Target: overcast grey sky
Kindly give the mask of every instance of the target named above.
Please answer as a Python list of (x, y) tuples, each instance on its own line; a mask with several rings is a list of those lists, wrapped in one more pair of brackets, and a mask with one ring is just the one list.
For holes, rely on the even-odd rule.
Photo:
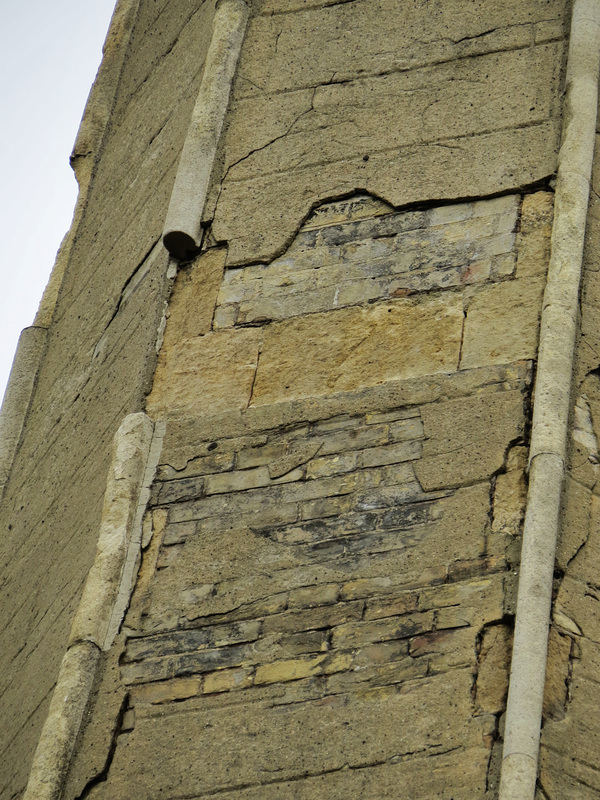
[(32, 323), (61, 241), (70, 225), (77, 194), (77, 185), (68, 161), (90, 88), (101, 59), (101, 50), (116, 0), (31, 0), (27, 2), (0, 1), (0, 96), (2, 121), (0, 125), (0, 273), (1, 282), (0, 299), (0, 399), (3, 395), (20, 330)]

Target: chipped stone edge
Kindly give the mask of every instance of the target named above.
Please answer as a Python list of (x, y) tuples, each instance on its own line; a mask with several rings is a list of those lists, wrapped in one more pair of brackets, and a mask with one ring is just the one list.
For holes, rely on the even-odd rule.
[(585, 230), (590, 189), (598, 100), (598, 75), (600, 68), (600, 0), (574, 0), (567, 69), (562, 141), (559, 157), (549, 271), (542, 311), (530, 455), (530, 484), (524, 528), (514, 642), (505, 729), (499, 800), (533, 800), (536, 787), (555, 554), (562, 488), (565, 473), (567, 433)]
[(112, 459), (107, 481), (96, 556), (87, 578), (72, 626), (67, 649), (63, 657), (49, 710), (34, 756), (23, 800), (59, 800), (87, 705), (93, 688), (102, 652), (108, 650), (117, 634), (129, 602), (140, 561), (142, 545), (142, 522), (162, 444), (164, 424), (154, 424), (145, 413), (139, 412), (126, 416), (114, 437)]
[(249, 16), (249, 8), (244, 0), (218, 0), (213, 21), (213, 29), (201, 84), (182, 151), (166, 217), (163, 235), (164, 245), (171, 255), (180, 260), (190, 259), (199, 249), (202, 241), (202, 218), (217, 149), (228, 105), (233, 82)]

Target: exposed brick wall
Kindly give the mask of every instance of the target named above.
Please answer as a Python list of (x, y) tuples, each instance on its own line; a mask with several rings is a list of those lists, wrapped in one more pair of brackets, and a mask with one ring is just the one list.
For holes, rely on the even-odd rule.
[[(355, 779), (383, 797), (395, 780), (407, 780), (406, 796), (419, 797), (415, 774), (439, 764), (451, 797), (483, 797), (497, 737), (498, 718), (504, 708), (514, 582), (513, 567), (524, 496), (495, 489), (522, 480), (525, 450), (522, 446), (531, 375), (526, 363), (511, 368), (493, 367), (404, 388), (410, 402), (397, 405), (399, 384), (336, 396), (337, 414), (308, 401), (202, 420), (200, 427), (172, 419), (163, 455), (183, 469), (161, 464), (154, 487), (152, 519), (157, 543), (148, 553), (150, 581), (138, 586), (126, 624), (129, 635), (121, 659), (121, 677), (129, 691), (129, 709), (102, 796), (146, 797), (158, 787), (169, 796), (193, 793), (203, 796), (228, 790), (234, 798), (245, 796), (244, 785), (261, 785), (260, 791), (308, 792), (319, 775), (319, 797), (339, 791), (340, 771), (359, 770)], [(421, 480), (437, 482), (445, 463), (460, 463), (461, 449), (472, 458), (471, 469), (449, 474), (442, 489), (424, 490)], [(167, 744), (173, 735), (187, 739), (184, 752)], [(491, 432), (486, 445), (478, 444), (480, 424)]]

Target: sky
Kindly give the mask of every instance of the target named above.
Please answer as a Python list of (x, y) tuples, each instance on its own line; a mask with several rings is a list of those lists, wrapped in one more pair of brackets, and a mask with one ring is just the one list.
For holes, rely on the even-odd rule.
[(0, 1), (0, 342), (0, 399), (4, 392), (20, 331), (32, 323), (62, 239), (70, 226), (77, 195), (77, 186), (69, 161), (86, 100), (101, 59), (101, 51), (116, 0), (31, 0), (27, 2)]

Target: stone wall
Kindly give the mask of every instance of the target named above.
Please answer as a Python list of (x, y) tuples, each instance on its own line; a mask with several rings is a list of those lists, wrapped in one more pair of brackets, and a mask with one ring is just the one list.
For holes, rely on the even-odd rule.
[[(113, 109), (49, 333), (49, 346), (2, 508), (3, 606), (9, 609), (0, 639), (0, 691), (8, 725), (0, 728), (1, 800), (21, 796), (72, 618), (95, 549), (111, 436), (125, 414), (143, 408), (167, 428), (145, 523), (143, 560), (125, 624), (103, 665), (66, 783), (64, 798), (204, 798), (217, 794), (236, 800), (358, 796), (472, 799), (496, 796), (526, 484), (526, 463), (539, 322), (549, 251), (568, 13), (568, 3), (374, 0), (255, 0), (205, 210), (206, 237), (201, 255), (176, 269), (158, 360), (155, 345), (175, 269), (159, 241), (177, 164), (202, 72), (215, 4), (199, 0), (139, 1)], [(575, 613), (561, 600), (551, 644), (546, 752), (563, 751), (559, 739), (574, 655)], [(579, 413), (593, 417), (594, 365), (587, 359)], [(555, 757), (543, 764), (542, 781), (549, 798), (569, 794), (553, 773)], [(581, 544), (575, 533), (563, 547), (565, 566)], [(592, 477), (570, 485), (591, 495)], [(594, 582), (572, 574), (584, 595)], [(566, 512), (582, 515), (576, 498)]]
[(139, 584), (126, 624), (128, 637), (121, 657), (121, 678), (129, 696), (107, 781), (96, 786), (93, 797), (205, 796), (225, 792), (227, 797), (337, 797), (348, 792), (389, 796), (430, 797), (443, 785), (448, 797), (481, 798), (496, 779), (498, 723), (505, 699), (519, 525), (523, 509), (524, 429), (531, 374), (527, 362), (495, 366), (333, 395), (329, 399), (285, 402), (202, 419), (172, 421), (168, 428), (151, 511), (154, 539), (143, 568), (150, 579)]
[[(0, 704), (2, 708), (0, 798), (20, 797), (24, 787), (85, 577), (94, 557), (113, 434), (126, 414), (140, 409), (152, 379), (157, 334), (167, 295), (167, 255), (159, 241), (177, 159), (195, 97), (210, 28), (211, 4), (194, 3), (141, 3), (132, 34), (125, 26), (119, 33), (128, 48), (112, 112), (87, 199), (78, 227), (48, 334), (48, 346), (0, 513), (0, 606)], [(160, 18), (161, 36), (151, 35)]]
[[(501, 744), (498, 730), (506, 696), (516, 573), (525, 496), (526, 446), (533, 363), (552, 215), (552, 193), (543, 191), (402, 212), (364, 195), (318, 206), (284, 254), (270, 263), (225, 270), (226, 250), (212, 249), (179, 271), (170, 303), (167, 327), (147, 410), (168, 422), (148, 523), (154, 531), (120, 645), (121, 722), (110, 767), (92, 797), (149, 796), (151, 791), (202, 797), (224, 792), (229, 796), (337, 796), (350, 790), (391, 797), (399, 781), (405, 797), (425, 797), (445, 787), (441, 796), (471, 798), (495, 791)], [(174, 736), (189, 743), (186, 749), (168, 747)]]

